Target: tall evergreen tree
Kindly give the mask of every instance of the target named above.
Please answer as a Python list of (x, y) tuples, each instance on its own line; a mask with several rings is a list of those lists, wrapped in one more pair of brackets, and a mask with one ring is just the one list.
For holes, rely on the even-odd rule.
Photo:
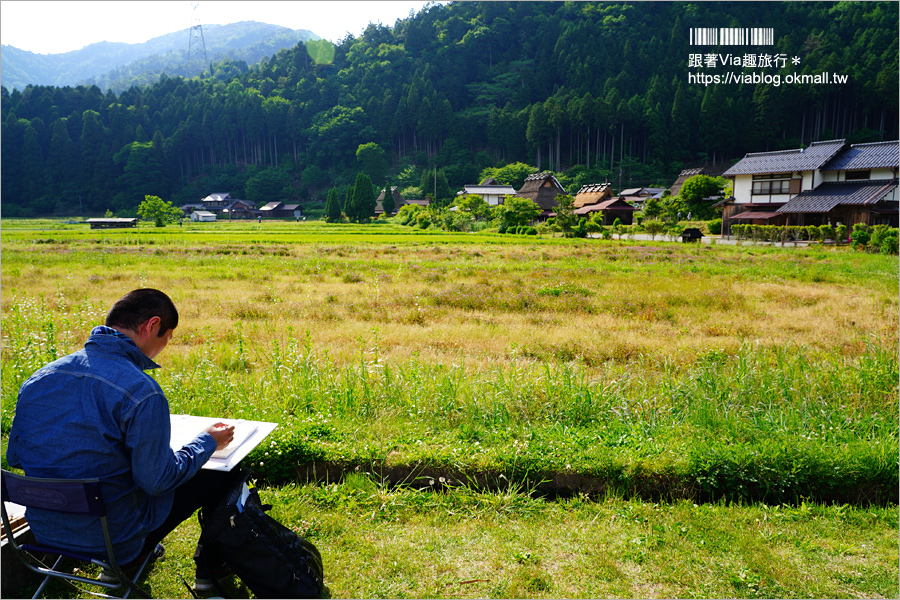
[(375, 216), (376, 198), (371, 180), (367, 174), (360, 172), (357, 176), (353, 188), (352, 209), (353, 215), (352, 220), (361, 223), (366, 223), (371, 218)]
[(330, 223), (341, 221), (341, 209), (336, 188), (332, 188), (328, 194), (325, 209), (326, 221)]

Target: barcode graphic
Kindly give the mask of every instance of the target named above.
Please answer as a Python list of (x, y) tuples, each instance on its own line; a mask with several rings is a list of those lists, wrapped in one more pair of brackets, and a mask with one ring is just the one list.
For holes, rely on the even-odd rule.
[(690, 45), (774, 45), (774, 28), (690, 28)]

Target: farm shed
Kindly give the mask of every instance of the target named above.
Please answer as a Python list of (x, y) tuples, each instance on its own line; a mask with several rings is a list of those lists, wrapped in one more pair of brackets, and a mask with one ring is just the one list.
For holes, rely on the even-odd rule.
[(85, 221), (90, 224), (90, 229), (122, 228), (136, 227), (138, 220), (137, 218), (92, 218)]
[(194, 222), (216, 222), (216, 216), (214, 213), (207, 211), (199, 210), (191, 213), (190, 220)]

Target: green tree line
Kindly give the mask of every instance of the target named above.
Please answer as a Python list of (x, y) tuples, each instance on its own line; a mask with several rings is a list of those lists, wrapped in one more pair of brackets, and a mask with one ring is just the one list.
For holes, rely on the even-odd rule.
[[(146, 195), (155, 195), (179, 205), (221, 190), (257, 202), (276, 200), (324, 203), (329, 190), (336, 187), (342, 199), (362, 168), (380, 190), (388, 177), (401, 188), (418, 186), (422, 194), (449, 193), (475, 181), (483, 170), (521, 162), (568, 175), (571, 181), (586, 183), (608, 179), (618, 186), (670, 183), (685, 165), (738, 158), (747, 152), (794, 148), (816, 140), (843, 137), (854, 143), (898, 137), (898, 4), (893, 2), (604, 3), (512, 2), (431, 4), (417, 14), (388, 26), (373, 23), (359, 37), (347, 36), (329, 53), (317, 43), (300, 43), (248, 68), (221, 62), (200, 78), (161, 76), (157, 82), (117, 93), (96, 87), (29, 86), (23, 91), (2, 89), (2, 189), (4, 216), (72, 213), (133, 212)], [(747, 52), (787, 56), (786, 65), (763, 72), (774, 74), (835, 72), (849, 76), (845, 85), (697, 84), (687, 80), (690, 54)], [(755, 47), (691, 47), (691, 27), (774, 27), (776, 45)]]

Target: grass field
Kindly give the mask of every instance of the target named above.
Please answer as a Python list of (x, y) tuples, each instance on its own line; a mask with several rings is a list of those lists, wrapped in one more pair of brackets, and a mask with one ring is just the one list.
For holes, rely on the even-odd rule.
[[(310, 535), (326, 556), (326, 579), (335, 597), (897, 597), (898, 258), (836, 249), (780, 249), (418, 232), (395, 226), (328, 226), (318, 223), (219, 223), (98, 232), (54, 221), (2, 221), (2, 428), (7, 434), (19, 384), (40, 365), (79, 347), (115, 299), (136, 286), (158, 287), (174, 297), (182, 319), (157, 375), (175, 412), (275, 420), (281, 427), (250, 459), (279, 506), (279, 517)], [(176, 551), (149, 578), (164, 596), (186, 597), (172, 567), (192, 553)]]

